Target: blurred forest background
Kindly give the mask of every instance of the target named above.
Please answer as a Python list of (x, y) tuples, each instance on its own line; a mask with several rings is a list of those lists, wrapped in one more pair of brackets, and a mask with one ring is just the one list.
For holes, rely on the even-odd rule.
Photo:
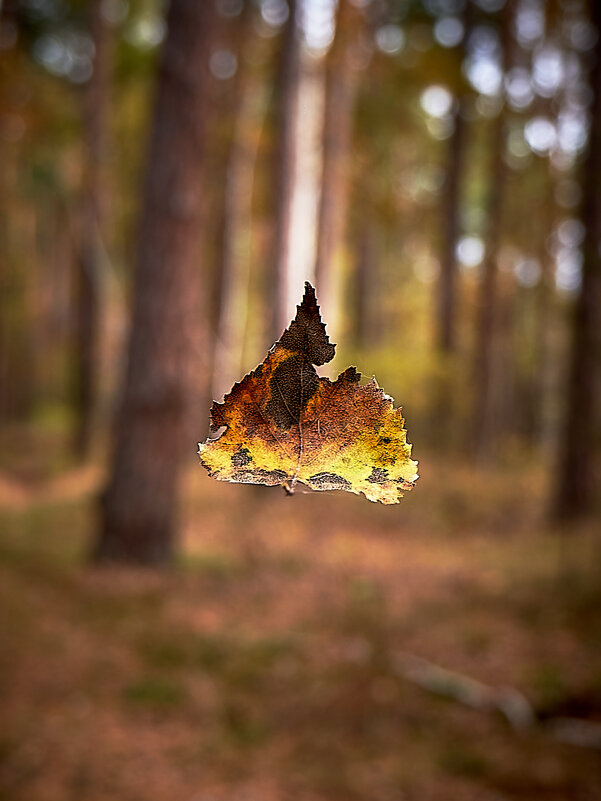
[[(124, 0), (2, 0), (0, 8), (0, 682), (4, 721), (0, 737), (0, 800), (128, 799), (206, 801), (450, 799), (591, 801), (601, 794), (601, 5), (593, 0)], [(317, 493), (286, 499), (280, 490), (214, 483), (197, 464), (196, 443), (207, 436), (209, 405), (259, 362), (292, 318), (306, 279), (313, 283), (336, 355), (329, 376), (353, 363), (401, 403), (422, 478), (398, 507), (385, 508), (347, 494)]]

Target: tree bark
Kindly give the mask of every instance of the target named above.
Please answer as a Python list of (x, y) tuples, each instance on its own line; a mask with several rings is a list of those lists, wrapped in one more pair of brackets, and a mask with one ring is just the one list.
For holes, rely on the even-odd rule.
[(99, 532), (94, 551), (95, 559), (156, 565), (169, 562), (174, 553), (178, 486), (184, 447), (192, 449), (194, 441), (184, 442), (190, 431), (191, 400), (198, 389), (193, 376), (202, 373), (201, 355), (203, 310), (201, 305), (198, 240), (203, 194), (201, 179), (209, 98), (208, 51), (214, 14), (213, 3), (200, 3), (196, 0), (172, 0), (167, 17), (168, 30), (160, 64), (138, 249), (133, 316), (123, 397), (117, 424), (117, 437), (110, 478), (103, 498)]
[(599, 382), (601, 378), (601, 258), (599, 250), (601, 207), (601, 193), (599, 185), (601, 174), (601, 6), (594, 0), (589, 0), (590, 18), (597, 30), (597, 41), (590, 76), (590, 86), (592, 90), (591, 123), (587, 147), (582, 166), (582, 203), (580, 215), (585, 228), (581, 287), (573, 312), (571, 354), (566, 392), (567, 400), (559, 446), (557, 480), (554, 487), (553, 516), (557, 521), (574, 520), (592, 512), (596, 501), (596, 463), (597, 427), (599, 420)]
[(247, 316), (252, 234), (252, 200), (256, 163), (262, 124), (266, 103), (265, 91), (253, 66), (257, 49), (262, 43), (252, 29), (254, 7), (247, 1), (243, 13), (239, 65), (233, 110), (234, 126), (226, 170), (223, 204), (222, 242), (219, 269), (219, 291), (217, 301), (218, 310), (211, 396), (219, 399), (238, 377), (242, 366), (243, 345)]
[[(456, 345), (457, 291), (457, 269), (456, 248), (460, 230), (461, 200), (461, 185), (465, 161), (465, 149), (467, 129), (465, 115), (468, 98), (468, 89), (464, 78), (457, 77), (458, 95), (453, 119), (454, 125), (452, 135), (449, 140), (444, 191), (442, 203), (442, 229), (441, 270), (438, 285), (436, 332), (436, 347), (443, 358), (455, 352)], [(466, 0), (463, 16), (464, 31), (462, 53), (464, 53), (472, 25), (472, 0)]]
[(360, 222), (360, 226), (357, 237), (355, 251), (356, 252), (354, 290), (352, 298), (353, 312), (352, 318), (353, 326), (353, 334), (352, 339), (357, 350), (364, 353), (377, 341), (379, 330), (378, 316), (374, 312), (374, 298), (378, 297), (379, 287), (378, 264), (376, 243), (377, 239), (374, 221), (369, 216), (365, 216)]
[(488, 207), (488, 223), (486, 245), (486, 250), (478, 299), (476, 330), (474, 381), (475, 393), (475, 405), (473, 417), (474, 431), (474, 450), (479, 459), (486, 460), (491, 456), (494, 425), (492, 417), (493, 397), (492, 379), (493, 373), (493, 346), (497, 325), (497, 259), (500, 234), (500, 217), (502, 206), (503, 185), (505, 176), (505, 166), (502, 160), (502, 150), (504, 143), (504, 120), (502, 112), (495, 122), (495, 128), (493, 138), (493, 163), (491, 171), (491, 183)]
[[(22, 149), (0, 137), (0, 425), (29, 420), (33, 410), (35, 395), (35, 363), (33, 341), (33, 323), (36, 311), (33, 305), (33, 281), (32, 265), (36, 266), (35, 251), (35, 212), (31, 203), (25, 202), (16, 188), (20, 186), (23, 173), (28, 166), (22, 155)], [(18, 39), (12, 41), (12, 29), (18, 28), (18, 5), (16, 0), (0, 3), (0, 36), (6, 35), (0, 61), (0, 91), (4, 111), (11, 111), (11, 95), (18, 95), (25, 55)]]
[(327, 308), (332, 317), (338, 305), (335, 301), (335, 262), (343, 237), (347, 200), (347, 166), (351, 136), (354, 90), (349, 49), (350, 28), (352, 21), (350, 17), (350, 0), (339, 0), (334, 41), (326, 58), (326, 84), (322, 147), (323, 151), (322, 179), (317, 232), (317, 248), (315, 270), (316, 287), (322, 308)]
[(76, 326), (74, 392), (74, 402), (76, 418), (73, 447), (77, 458), (84, 458), (88, 453), (93, 433), (99, 376), (99, 345), (101, 290), (99, 235), (104, 226), (106, 205), (106, 192), (103, 178), (105, 157), (110, 78), (109, 31), (102, 13), (102, 0), (94, 0), (90, 5), (90, 31), (94, 49), (93, 71), (84, 100), (85, 157), (79, 252), (75, 265), (75, 320)]
[(457, 324), (457, 289), (458, 277), (456, 249), (460, 231), (461, 197), (461, 184), (464, 168), (464, 157), (467, 125), (463, 112), (465, 98), (459, 98), (454, 116), (454, 129), (449, 144), (446, 179), (442, 204), (442, 249), (440, 263), (440, 275), (437, 283), (435, 304), (436, 316), (434, 323), (435, 346), (438, 359), (431, 404), (431, 430), (438, 447), (448, 449), (456, 446), (451, 437), (455, 430), (456, 378)]
[(466, 124), (459, 101), (454, 117), (454, 129), (449, 144), (448, 160), (445, 190), (443, 201), (443, 241), (440, 279), (438, 284), (437, 323), (436, 341), (439, 352), (444, 356), (454, 353), (456, 344), (456, 294), (457, 274), (456, 249), (460, 227), (460, 193), (463, 168), (466, 132)]
[(452, 437), (456, 432), (455, 421), (457, 386), (456, 354), (457, 350), (458, 286), (459, 277), (456, 252), (461, 229), (461, 215), (462, 187), (466, 164), (466, 146), (469, 130), (467, 115), (473, 92), (461, 70), (467, 51), (467, 44), (472, 27), (473, 0), (466, 0), (462, 17), (464, 32), (454, 75), (449, 76), (456, 97), (453, 113), (453, 131), (448, 143), (446, 156), (445, 177), (440, 209), (441, 215), (440, 274), (435, 287), (433, 332), (436, 363), (430, 409), (431, 420), (430, 429), (438, 447), (447, 449), (457, 446)]
[[(533, 366), (527, 399), (525, 397), (520, 405), (525, 413), (524, 433), (528, 443), (543, 452), (549, 441), (550, 426), (549, 421), (549, 408), (550, 388), (553, 383), (553, 360), (551, 356), (550, 331), (558, 321), (554, 319), (554, 299), (552, 259), (546, 245), (548, 233), (553, 230), (556, 216), (556, 209), (551, 178), (547, 196), (544, 203), (542, 232), (540, 233), (539, 260), (541, 267), (541, 274), (539, 282), (535, 290), (533, 313), (535, 317), (533, 352)], [(525, 218), (524, 225), (530, 227), (530, 221)]]
[(278, 83), (276, 89), (276, 149), (274, 206), (275, 210), (275, 224), (272, 293), (272, 321), (269, 339), (275, 342), (287, 326), (288, 270), (290, 258), (290, 248), (292, 209), (297, 151), (296, 125), (297, 121), (300, 72), (300, 38), (297, 21), (297, 0), (288, 0), (289, 14), (284, 31), (278, 67)]
[[(473, 416), (473, 446), (476, 457), (483, 461), (490, 459), (494, 450), (495, 428), (495, 409), (498, 405), (494, 396), (493, 379), (495, 374), (494, 348), (498, 319), (498, 291), (497, 260), (502, 229), (501, 218), (503, 208), (506, 172), (504, 158), (505, 136), (505, 114), (503, 108), (493, 122), (491, 153), (492, 157), (489, 192), (487, 207), (487, 226), (486, 249), (478, 298), (474, 360), (474, 379), (475, 401)], [(507, 69), (510, 29), (513, 11), (513, 2), (509, 0), (502, 11), (501, 30), (501, 64), (503, 75)]]

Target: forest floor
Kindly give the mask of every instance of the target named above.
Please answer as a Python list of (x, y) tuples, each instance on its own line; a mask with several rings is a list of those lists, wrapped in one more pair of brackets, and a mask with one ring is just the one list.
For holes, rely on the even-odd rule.
[[(601, 752), (589, 746), (558, 741), (563, 717), (582, 719), (581, 728), (572, 724), (571, 739), (588, 738), (601, 718), (601, 534), (592, 525), (558, 533), (543, 525), (544, 473), (536, 466), (487, 472), (422, 456), (418, 486), (397, 507), (383, 507), (341, 492), (285, 496), (278, 490), (212, 482), (201, 468), (191, 466), (183, 511), (181, 560), (164, 575), (142, 570), (96, 569), (86, 563), (102, 470), (71, 467), (54, 440), (17, 434), (0, 451), (0, 686), (2, 710), (0, 733), (0, 800), (7, 801), (483, 801), (521, 800), (586, 801), (601, 799)], [(528, 700), (542, 721), (516, 729), (501, 713), (446, 699), (445, 678), (435, 693), (418, 685), (406, 674), (414, 656), (496, 688), (513, 687)], [(482, 688), (466, 682), (473, 696)]]

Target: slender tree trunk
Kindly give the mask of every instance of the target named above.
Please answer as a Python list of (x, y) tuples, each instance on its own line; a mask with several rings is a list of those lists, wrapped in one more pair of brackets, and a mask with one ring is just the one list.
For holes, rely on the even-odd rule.
[(198, 238), (203, 194), (201, 179), (210, 82), (207, 66), (214, 11), (213, 3), (190, 0), (171, 0), (167, 20), (168, 30), (160, 65), (139, 242), (129, 359), (117, 429), (117, 438), (110, 479), (103, 499), (99, 533), (94, 552), (96, 559), (159, 565), (172, 559), (175, 542), (178, 483), (184, 449), (192, 451), (195, 442), (184, 440), (190, 433), (191, 401), (198, 389), (193, 376), (202, 373), (201, 355), (203, 310), (201, 305)]
[(473, 93), (461, 71), (461, 64), (465, 60), (467, 42), (472, 28), (473, 0), (466, 0), (462, 17), (464, 30), (461, 48), (461, 56), (454, 79), (454, 88), (456, 96), (453, 117), (453, 131), (448, 143), (445, 181), (441, 202), (441, 229), (440, 274), (436, 284), (434, 304), (435, 316), (433, 328), (437, 371), (433, 378), (430, 430), (438, 448), (448, 448), (455, 445), (453, 435), (456, 431), (456, 409), (457, 373), (456, 369), (458, 302), (458, 272), (456, 250), (461, 228), (462, 187), (466, 164), (466, 146), (469, 129), (467, 111)]
[(441, 355), (448, 356), (454, 353), (456, 345), (456, 311), (457, 307), (456, 294), (457, 274), (456, 249), (460, 228), (460, 194), (463, 169), (466, 132), (466, 124), (459, 101), (454, 117), (454, 130), (449, 142), (448, 161), (445, 190), (442, 209), (443, 213), (443, 242), (440, 278), (438, 285), (436, 345)]
[(563, 433), (559, 443), (559, 465), (556, 471), (557, 481), (554, 488), (553, 513), (556, 520), (572, 520), (590, 513), (593, 509), (598, 495), (596, 468), (597, 425), (599, 421), (599, 382), (601, 378), (601, 259), (599, 251), (601, 208), (601, 192), (599, 182), (601, 178), (601, 7), (596, 0), (589, 0), (591, 19), (597, 30), (597, 42), (590, 77), (590, 85), (592, 90), (591, 123), (587, 148), (582, 167), (582, 196), (581, 219), (585, 227), (581, 289), (575, 304), (572, 326), (572, 340)]
[[(442, 206), (442, 231), (443, 235), (440, 278), (438, 284), (436, 332), (436, 347), (443, 358), (453, 354), (456, 348), (457, 290), (457, 270), (456, 247), (460, 231), (461, 203), (461, 184), (464, 171), (467, 130), (465, 115), (469, 98), (465, 79), (458, 77), (458, 95), (453, 119), (454, 125), (448, 148), (446, 176)], [(472, 25), (472, 0), (466, 0), (463, 16), (464, 31), (462, 52), (464, 51)]]
[[(475, 402), (473, 417), (473, 445), (476, 456), (483, 461), (490, 459), (494, 450), (496, 405), (493, 383), (495, 373), (494, 356), (494, 341), (497, 334), (498, 311), (498, 290), (497, 261), (502, 229), (501, 218), (504, 202), (506, 167), (504, 160), (505, 134), (505, 110), (501, 110), (493, 122), (491, 149), (492, 158), (487, 213), (486, 249), (478, 298), (474, 363), (474, 380)], [(509, 0), (502, 11), (501, 34), (502, 72), (506, 70), (513, 3)]]
[(491, 183), (488, 207), (488, 223), (486, 245), (486, 252), (479, 291), (477, 312), (474, 379), (475, 399), (475, 406), (473, 418), (474, 432), (474, 448), (477, 456), (483, 460), (490, 458), (493, 446), (492, 440), (494, 435), (492, 378), (493, 374), (493, 346), (497, 325), (497, 261), (500, 233), (500, 223), (505, 175), (505, 166), (502, 159), (502, 151), (504, 144), (504, 117), (502, 112), (494, 123), (495, 127), (493, 139), (493, 163), (491, 173)]
[(323, 158), (321, 189), (317, 235), (317, 249), (315, 269), (316, 286), (321, 306), (327, 308), (329, 315), (335, 316), (334, 310), (338, 308), (335, 296), (335, 275), (336, 261), (343, 237), (347, 203), (347, 168), (351, 135), (354, 88), (350, 57), (351, 9), (349, 0), (339, 0), (334, 42), (327, 56), (326, 71), (325, 103), (322, 144)]
[(212, 386), (212, 397), (219, 398), (237, 380), (242, 364), (243, 344), (247, 318), (252, 232), (252, 199), (257, 155), (266, 102), (265, 90), (253, 68), (255, 51), (262, 41), (252, 31), (252, 7), (248, 2), (243, 12), (246, 16), (242, 24), (240, 59), (234, 111), (235, 118), (231, 144), (226, 171), (223, 216), (222, 248), (219, 269), (219, 290)]
[(85, 153), (84, 180), (81, 215), (79, 256), (75, 264), (76, 351), (75, 356), (74, 397), (76, 424), (74, 435), (74, 451), (80, 459), (88, 454), (94, 427), (99, 374), (99, 342), (101, 283), (100, 256), (98, 242), (105, 218), (106, 194), (103, 180), (110, 81), (109, 30), (102, 13), (102, 0), (93, 0), (90, 5), (90, 31), (94, 49), (93, 71), (84, 100)]
[[(15, 421), (27, 421), (33, 411), (35, 390), (35, 363), (33, 341), (33, 322), (35, 318), (33, 303), (33, 283), (32, 267), (37, 268), (34, 236), (35, 230), (35, 214), (31, 204), (24, 202), (17, 189), (22, 182), (22, 170), (28, 166), (22, 155), (22, 148), (0, 136), (0, 424), (11, 424)], [(0, 92), (6, 112), (11, 110), (11, 95), (18, 96), (25, 55), (18, 40), (12, 41), (11, 29), (18, 24), (18, 4), (16, 0), (5, 0), (0, 6), (0, 35), (4, 40), (0, 58)]]
[[(28, 421), (34, 409), (37, 385), (34, 330), (37, 313), (35, 301), (35, 274), (38, 268), (35, 244), (35, 208), (30, 204), (13, 195), (10, 208), (10, 226), (6, 229), (5, 252), (0, 254), (0, 422)], [(3, 180), (8, 179), (8, 186), (17, 186), (22, 165), (21, 160), (15, 159), (2, 166)]]
[(542, 450), (548, 441), (549, 427), (548, 401), (550, 380), (551, 356), (549, 336), (553, 321), (553, 281), (551, 257), (546, 246), (547, 237), (553, 229), (556, 213), (552, 183), (545, 201), (543, 229), (540, 236), (539, 259), (541, 267), (541, 276), (535, 291), (534, 367), (531, 383), (530, 400), (528, 405), (526, 434), (532, 445)]
[[(95, 253), (82, 242), (80, 251), (75, 262), (75, 327), (76, 331), (75, 342), (74, 401), (76, 417), (73, 445), (76, 456), (81, 460), (87, 455), (90, 447), (94, 425), (95, 402), (97, 393), (98, 361), (99, 300), (100, 288)], [(90, 209), (85, 209), (83, 213), (87, 215)], [(88, 221), (82, 224), (87, 227)]]
[(378, 297), (378, 284), (375, 225), (372, 219), (368, 217), (361, 221), (357, 239), (353, 302), (353, 322), (354, 326), (353, 337), (355, 347), (360, 351), (365, 351), (376, 341), (379, 326), (374, 314), (374, 298)]
[(456, 250), (460, 229), (461, 195), (461, 182), (464, 166), (464, 155), (467, 124), (461, 109), (465, 102), (459, 99), (454, 118), (454, 129), (449, 143), (446, 182), (442, 204), (442, 229), (443, 237), (440, 274), (436, 289), (435, 345), (438, 357), (432, 397), (430, 430), (439, 448), (450, 448), (452, 444), (452, 435), (456, 428), (455, 421), (456, 391), (455, 355), (457, 348), (457, 288), (458, 276)]
[(300, 76), (300, 36), (296, 19), (297, 11), (297, 0), (288, 0), (289, 13), (284, 32), (278, 68), (278, 84), (276, 88), (276, 133), (277, 145), (275, 172), (275, 223), (273, 276), (271, 342), (278, 338), (289, 322), (287, 318), (288, 279), (288, 270), (290, 259), (290, 246), (293, 197), (297, 155), (297, 139), (296, 135)]

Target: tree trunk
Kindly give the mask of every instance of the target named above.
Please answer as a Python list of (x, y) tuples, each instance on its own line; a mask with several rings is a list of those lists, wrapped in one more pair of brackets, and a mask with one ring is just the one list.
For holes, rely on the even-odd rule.
[(582, 167), (582, 196), (581, 219), (585, 227), (581, 288), (574, 308), (570, 365), (566, 390), (567, 401), (559, 446), (559, 462), (553, 502), (553, 514), (556, 520), (573, 520), (592, 512), (596, 501), (596, 429), (599, 419), (599, 392), (601, 348), (601, 259), (598, 246), (600, 237), (601, 197), (599, 182), (601, 175), (601, 6), (594, 0), (589, 1), (590, 14), (598, 35), (590, 77), (590, 85), (592, 90), (591, 123), (587, 148)]
[(244, 10), (245, 18), (242, 22), (240, 56), (234, 104), (234, 127), (226, 171), (223, 205), (223, 224), (221, 258), (219, 266), (219, 292), (217, 300), (218, 311), (211, 397), (220, 398), (238, 378), (242, 365), (242, 356), (247, 314), (252, 232), (252, 201), (256, 162), (266, 102), (265, 90), (254, 69), (256, 50), (263, 45), (252, 29), (253, 7), (248, 1)]
[(316, 286), (321, 306), (326, 309), (333, 320), (338, 306), (335, 296), (335, 262), (342, 242), (347, 204), (347, 167), (351, 134), (351, 128), (354, 91), (349, 49), (350, 27), (350, 0), (339, 0), (334, 42), (327, 56), (325, 102), (322, 145), (323, 149), (323, 162), (317, 234), (317, 249), (315, 269)]
[(456, 344), (456, 294), (457, 272), (456, 249), (460, 228), (460, 193), (464, 159), (466, 124), (462, 111), (462, 105), (460, 100), (454, 116), (454, 129), (449, 144), (446, 182), (442, 208), (443, 214), (443, 241), (440, 278), (438, 285), (437, 321), (436, 342), (439, 353), (444, 357), (454, 353)]
[[(36, 386), (33, 329), (36, 317), (33, 302), (34, 276), (31, 268), (37, 269), (35, 249), (35, 211), (31, 203), (25, 200), (19, 190), (30, 167), (20, 147), (0, 136), (0, 425), (11, 424), (16, 421), (28, 421), (34, 408)], [(0, 52), (0, 92), (4, 113), (12, 110), (12, 96), (18, 97), (22, 80), (25, 55), (18, 39), (12, 42), (11, 29), (18, 24), (18, 3), (14, 0), (0, 4), (0, 35), (8, 32)], [(14, 112), (20, 113), (19, 107), (15, 106)]]
[(467, 112), (474, 93), (460, 70), (466, 56), (468, 39), (472, 28), (473, 0), (466, 0), (463, 13), (464, 30), (461, 47), (461, 57), (457, 63), (452, 85), (456, 96), (453, 117), (453, 131), (447, 145), (445, 179), (441, 201), (441, 218), (440, 274), (435, 289), (434, 309), (435, 315), (433, 327), (436, 363), (430, 409), (430, 430), (438, 448), (456, 447), (453, 437), (456, 431), (457, 371), (456, 367), (458, 304), (458, 272), (456, 250), (461, 228), (462, 185), (466, 164), (466, 145), (468, 134)]
[[(436, 332), (436, 346), (440, 354), (445, 357), (454, 353), (456, 346), (456, 336), (457, 302), (456, 298), (457, 270), (456, 248), (460, 230), (461, 202), (461, 183), (465, 165), (466, 124), (465, 113), (469, 97), (465, 79), (461, 75), (457, 79), (458, 95), (453, 119), (454, 125), (452, 136), (449, 141), (444, 192), (442, 203), (442, 235), (441, 270), (438, 285)], [(472, 0), (466, 0), (463, 16), (464, 29), (462, 53), (464, 53), (472, 25)]]
[(74, 402), (76, 417), (74, 437), (74, 451), (80, 459), (88, 454), (94, 427), (99, 373), (99, 343), (101, 280), (99, 243), (99, 234), (105, 223), (106, 193), (103, 179), (110, 81), (109, 30), (102, 13), (103, 0), (94, 0), (90, 5), (90, 31), (94, 49), (93, 71), (84, 100), (85, 157), (79, 252), (75, 265), (75, 307), (76, 339), (74, 387)]
[(99, 535), (94, 550), (95, 559), (146, 564), (164, 564), (172, 559), (175, 544), (178, 485), (184, 447), (192, 451), (194, 441), (184, 442), (190, 431), (190, 402), (198, 390), (192, 375), (202, 375), (201, 351), (203, 310), (201, 305), (198, 242), (203, 192), (201, 180), (210, 79), (207, 66), (214, 12), (213, 4), (189, 0), (171, 0), (167, 20), (168, 30), (160, 65), (139, 242), (132, 325), (123, 398), (117, 425), (117, 439), (109, 483), (103, 498)]
[[(547, 237), (554, 227), (556, 215), (556, 208), (553, 193), (553, 185), (551, 180), (544, 207), (542, 231), (540, 235), (539, 258), (541, 273), (539, 282), (535, 290), (533, 313), (535, 317), (533, 352), (533, 363), (528, 400), (520, 405), (526, 410), (525, 435), (530, 444), (540, 451), (544, 451), (548, 443), (551, 428), (549, 410), (550, 387), (553, 383), (550, 333), (556, 322), (554, 319), (552, 258), (546, 246)], [(530, 225), (530, 221), (525, 218), (524, 225)]]
[(438, 447), (447, 449), (456, 446), (451, 437), (456, 428), (456, 370), (455, 355), (457, 348), (457, 286), (458, 276), (456, 250), (460, 229), (461, 197), (461, 179), (463, 174), (466, 133), (466, 121), (462, 112), (465, 100), (459, 99), (454, 117), (454, 129), (449, 144), (446, 181), (442, 203), (442, 233), (443, 237), (440, 275), (436, 287), (435, 346), (438, 358), (430, 410), (431, 418), (430, 429)]
[[(5, 241), (0, 243), (0, 275), (0, 423), (25, 422), (29, 420), (35, 405), (37, 384), (34, 328), (38, 316), (35, 301), (35, 273), (37, 269), (35, 242), (36, 229), (35, 208), (29, 203), (13, 195), (10, 208), (10, 225), (6, 231)], [(2, 181), (9, 179), (13, 186), (17, 185), (23, 166), (21, 160), (11, 159), (3, 168)]]
[(377, 250), (376, 243), (377, 239), (374, 221), (367, 215), (361, 219), (356, 244), (355, 279), (352, 283), (354, 287), (351, 300), (353, 309), (352, 319), (353, 327), (352, 338), (355, 348), (364, 355), (377, 340), (379, 331), (378, 316), (375, 312), (374, 298), (378, 297), (380, 288), (379, 283)]
[(474, 381), (475, 395), (475, 406), (473, 418), (474, 432), (474, 448), (476, 455), (484, 461), (492, 455), (494, 430), (492, 377), (493, 373), (493, 346), (497, 325), (497, 260), (500, 232), (500, 219), (505, 171), (502, 156), (502, 150), (504, 143), (504, 118), (502, 112), (494, 122), (493, 151), (493, 164), (491, 172), (491, 183), (487, 214), (488, 222), (485, 257), (478, 299), (476, 331)]
[(300, 38), (297, 21), (297, 0), (288, 0), (289, 13), (284, 32), (278, 68), (278, 84), (276, 88), (276, 134), (275, 195), (274, 199), (275, 223), (273, 270), (272, 318), (270, 342), (277, 340), (289, 322), (287, 315), (288, 281), (292, 211), (297, 154), (297, 139), (296, 135), (300, 73)]
[[(87, 239), (87, 234), (94, 232), (93, 219), (82, 222), (84, 229), (90, 226), (89, 231), (82, 235), (87, 241), (80, 242), (80, 251), (74, 263), (76, 273), (74, 282), (75, 298), (75, 343), (74, 404), (76, 416), (73, 446), (76, 457), (82, 460), (88, 454), (94, 426), (94, 415), (97, 390), (98, 364), (99, 298), (100, 293), (99, 278), (93, 242)], [(90, 208), (85, 208), (82, 216), (87, 217), (90, 212)]]
[[(474, 380), (475, 402), (473, 417), (473, 443), (475, 456), (483, 462), (491, 458), (495, 444), (495, 409), (497, 405), (493, 386), (494, 368), (494, 342), (497, 334), (498, 300), (497, 260), (502, 228), (501, 224), (506, 176), (506, 166), (504, 160), (505, 134), (505, 114), (503, 108), (493, 122), (491, 153), (492, 157), (489, 192), (487, 207), (487, 226), (486, 249), (478, 298), (474, 363)], [(509, 0), (502, 11), (501, 32), (501, 66), (504, 75), (506, 70), (510, 28), (513, 12), (513, 3)]]

